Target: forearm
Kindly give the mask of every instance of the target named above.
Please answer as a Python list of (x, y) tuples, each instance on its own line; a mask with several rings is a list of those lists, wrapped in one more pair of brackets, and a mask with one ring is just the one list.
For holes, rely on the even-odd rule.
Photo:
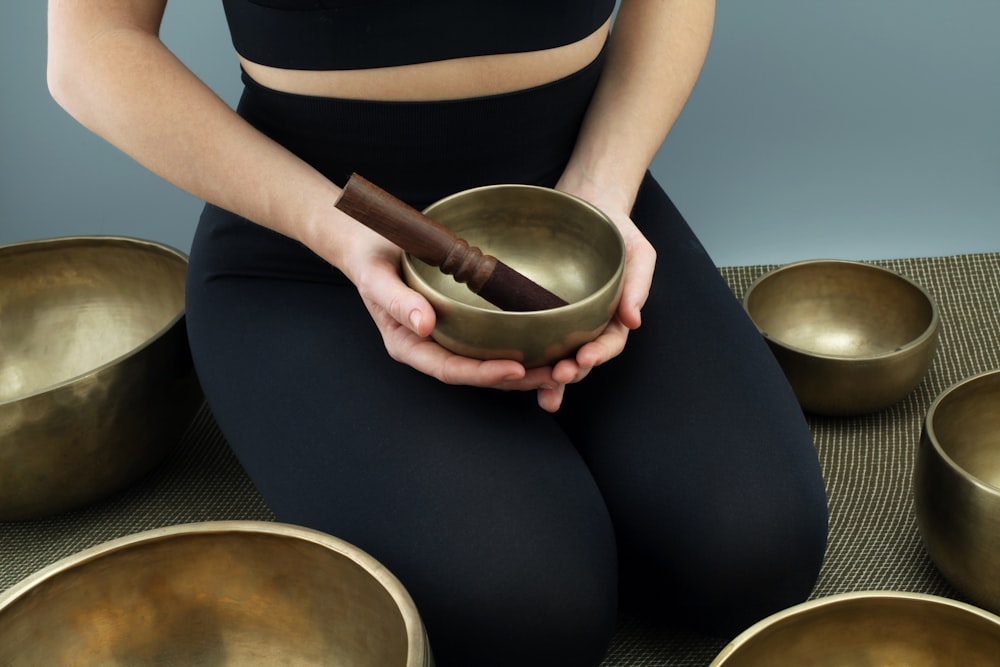
[(342, 224), (349, 233), (351, 226), (330, 212), (339, 190), (312, 168), (250, 126), (179, 61), (158, 39), (157, 32), (163, 8), (121, 11), (80, 9), (79, 4), (54, 0), (50, 5), (49, 36), (49, 85), (55, 99), (81, 123), (166, 180), (196, 196), (312, 246), (319, 226)]
[(599, 195), (604, 203), (612, 202), (626, 211), (630, 209), (646, 170), (685, 105), (699, 75), (707, 53), (714, 21), (715, 0), (623, 0), (610, 39), (604, 72), (586, 117), (574, 152), (560, 185), (581, 194)]

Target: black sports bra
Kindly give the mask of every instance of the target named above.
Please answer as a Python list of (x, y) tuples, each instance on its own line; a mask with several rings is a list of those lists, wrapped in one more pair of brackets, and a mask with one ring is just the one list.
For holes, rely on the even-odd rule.
[(612, 14), (616, 0), (223, 0), (234, 46), (239, 54), (253, 62), (279, 68), (312, 70), (357, 69), (411, 64), (463, 57), (541, 50), (573, 43), (596, 31)]

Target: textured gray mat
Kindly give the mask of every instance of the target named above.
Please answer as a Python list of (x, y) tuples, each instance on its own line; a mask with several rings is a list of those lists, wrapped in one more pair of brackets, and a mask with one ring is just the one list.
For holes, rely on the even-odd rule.
[[(826, 561), (813, 597), (860, 590), (885, 589), (937, 594), (961, 599), (929, 562), (921, 544), (912, 509), (911, 470), (924, 414), (936, 395), (954, 383), (976, 373), (1000, 367), (1000, 253), (873, 262), (893, 270), (921, 284), (938, 303), (943, 318), (939, 352), (923, 384), (901, 403), (877, 414), (852, 418), (809, 418), (827, 481), (831, 514), (830, 541)], [(118, 496), (79, 511), (40, 521), (0, 524), (0, 591), (40, 568), (76, 551), (117, 537), (157, 527), (190, 522), (229, 519), (271, 520), (272, 516), (240, 468), (207, 411), (200, 412), (177, 449), (154, 473)], [(729, 639), (690, 635), (645, 623), (642, 619), (625, 617), (604, 667), (644, 667), (663, 666), (706, 667)], [(723, 274), (738, 296), (769, 266), (722, 268)]]

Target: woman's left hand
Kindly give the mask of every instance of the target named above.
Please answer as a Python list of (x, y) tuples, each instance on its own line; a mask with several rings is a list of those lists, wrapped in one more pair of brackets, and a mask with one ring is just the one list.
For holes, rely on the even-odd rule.
[(623, 351), (630, 331), (639, 327), (641, 323), (641, 311), (648, 297), (656, 262), (656, 251), (633, 222), (628, 211), (622, 210), (622, 206), (602, 205), (598, 195), (587, 196), (583, 192), (579, 195), (606, 213), (616, 225), (623, 236), (625, 248), (625, 261), (622, 296), (615, 316), (604, 331), (594, 340), (582, 346), (573, 357), (557, 362), (551, 372), (552, 385), (539, 388), (537, 394), (538, 404), (547, 411), (554, 412), (561, 406), (566, 386), (583, 380), (593, 368), (613, 359)]

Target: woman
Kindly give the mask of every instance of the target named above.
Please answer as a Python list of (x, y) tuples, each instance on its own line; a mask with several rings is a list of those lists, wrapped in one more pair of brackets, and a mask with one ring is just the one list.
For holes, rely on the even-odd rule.
[[(317, 528), (348, 540), (375, 556), (401, 579), (418, 604), (439, 665), (597, 665), (614, 630), (618, 595), (650, 598), (709, 631), (730, 632), (809, 595), (822, 558), (826, 533), (825, 494), (810, 434), (778, 368), (703, 249), (647, 169), (695, 83), (706, 53), (714, 16), (713, 0), (623, 0), (611, 31), (613, 0), (531, 2), (224, 0), (246, 88), (236, 113), (199, 80), (157, 39), (166, 0), (49, 0), (49, 86), (56, 100), (84, 124), (161, 176), (207, 202), (191, 251), (187, 309), (192, 349), (209, 404), (235, 452), (279, 520)], [(626, 238), (625, 290), (617, 316), (600, 337), (551, 367), (527, 370), (512, 360), (479, 361), (452, 355), (428, 338), (436, 319), (428, 303), (399, 279), (400, 250), (333, 207), (343, 183), (354, 170), (417, 207), (467, 187), (498, 182), (538, 183), (580, 196), (608, 213)]]

